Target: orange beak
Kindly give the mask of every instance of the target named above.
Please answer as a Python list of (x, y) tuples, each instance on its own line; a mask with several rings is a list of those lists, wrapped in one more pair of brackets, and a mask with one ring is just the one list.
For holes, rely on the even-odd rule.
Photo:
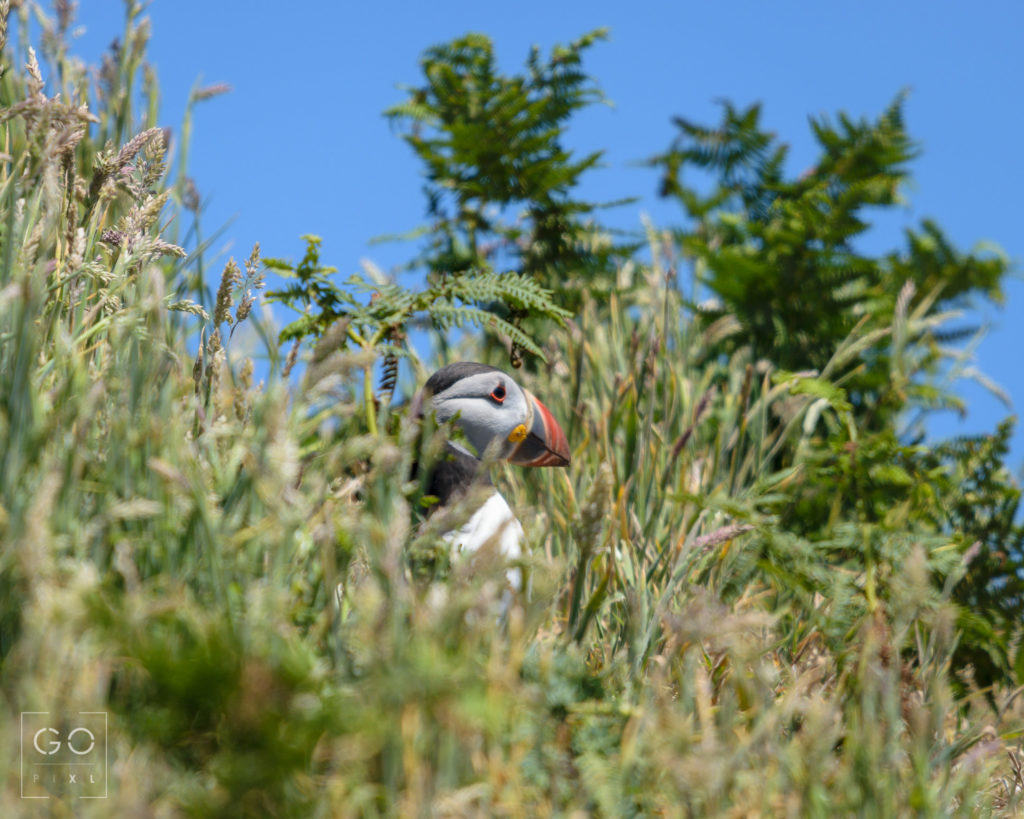
[(570, 461), (570, 451), (564, 432), (545, 405), (528, 391), (524, 390), (533, 407), (533, 415), (531, 425), (526, 436), (507, 459), (512, 463), (523, 466), (567, 466)]

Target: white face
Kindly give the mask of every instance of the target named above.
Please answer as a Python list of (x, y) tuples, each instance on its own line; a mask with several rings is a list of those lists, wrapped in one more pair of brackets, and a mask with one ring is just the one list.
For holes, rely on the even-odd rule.
[(533, 407), (521, 388), (509, 377), (500, 371), (478, 373), (458, 380), (447, 389), (433, 396), (432, 401), (438, 421), (443, 423), (458, 416), (457, 423), (481, 458), (492, 441), (497, 441), (496, 457), (506, 457), (516, 446), (522, 435), (516, 436), (517, 428), (524, 425), (523, 436), (533, 421)]

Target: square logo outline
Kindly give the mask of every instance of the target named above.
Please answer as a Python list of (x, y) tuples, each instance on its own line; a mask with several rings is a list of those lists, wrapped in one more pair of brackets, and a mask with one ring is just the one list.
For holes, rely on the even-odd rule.
[[(80, 799), (109, 799), (109, 772), (108, 711), (80, 711), (75, 713), (82, 716), (88, 716), (103, 715), (103, 751), (104, 788), (102, 795), (83, 795), (74, 797)], [(21, 711), (20, 716), (19, 758), (20, 766), (20, 796), (24, 799), (51, 799), (52, 795), (28, 795), (24, 794), (25, 784), (25, 750), (24, 746), (25, 738), (25, 716), (46, 716), (52, 712)]]

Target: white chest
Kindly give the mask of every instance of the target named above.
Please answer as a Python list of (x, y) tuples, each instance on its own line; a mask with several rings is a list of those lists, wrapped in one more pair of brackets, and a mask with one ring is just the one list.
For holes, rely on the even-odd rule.
[[(474, 513), (466, 523), (458, 529), (446, 533), (443, 537), (456, 551), (472, 553), (487, 545), (498, 550), (506, 559), (513, 560), (521, 557), (524, 530), (500, 492), (494, 492)], [(513, 567), (508, 572), (509, 583), (517, 590), (521, 588), (521, 572)]]

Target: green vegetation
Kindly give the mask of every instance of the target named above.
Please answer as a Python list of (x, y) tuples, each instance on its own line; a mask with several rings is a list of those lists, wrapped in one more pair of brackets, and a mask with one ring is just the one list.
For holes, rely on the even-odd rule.
[[(474, 35), (426, 52), (424, 85), (394, 110), (431, 183), (422, 249), (410, 264), (428, 274), (417, 291), (380, 276), (337, 282), (312, 236), (301, 263), (267, 262), (284, 280), (272, 297), (304, 313), (284, 330), (285, 356), (253, 307), (264, 279), (259, 254), (225, 268), (215, 295), (206, 288), (194, 193), (187, 178), (187, 123), (170, 173), (170, 143), (156, 122), (156, 81), (145, 64), (146, 22), (131, 2), (125, 34), (90, 88), (90, 73), (66, 52), (67, 9), (48, 21), (40, 52), (17, 52), (5, 35), (30, 13), (5, 2), (0, 99), (0, 672), (4, 816), (36, 815), (37, 804), (19, 799), (19, 711), (109, 711), (110, 799), (48, 803), (55, 816), (564, 816), (889, 816), (1004, 815), (1020, 809), (1022, 558), (1017, 489), (1003, 465), (1010, 424), (982, 438), (922, 446), (921, 418), (959, 399), (941, 386), (946, 367), (962, 367), (958, 313), (971, 297), (999, 297), (1005, 262), (958, 251), (931, 222), (880, 258), (857, 249), (870, 209), (893, 205), (915, 154), (897, 101), (875, 121), (813, 124), (822, 155), (810, 173), (788, 179), (781, 146), (758, 126), (758, 110), (727, 107), (714, 128), (681, 121), (678, 141), (653, 161), (682, 210), (676, 229), (650, 229), (643, 243), (616, 245), (572, 188), (596, 157), (574, 158), (560, 144), (571, 112), (601, 99), (581, 63), (596, 34), (529, 63), (522, 77), (498, 74), (487, 38)], [(570, 470), (498, 470), (497, 479), (527, 528), (531, 592), (497, 622), (505, 568), (493, 559), (447, 560), (438, 535), (469, 508), (421, 521), (420, 486), (401, 479), (433, 444), (391, 399), (400, 358), (426, 373), (407, 343), (409, 329), (431, 326), (447, 357), (530, 364), (516, 374), (561, 419), (575, 456)], [(269, 382), (255, 386), (252, 363), (234, 351), (247, 324), (266, 342)], [(508, 137), (481, 154), (479, 131), (501, 126)], [(483, 327), (485, 338), (450, 336), (455, 326)], [(305, 369), (292, 385), (287, 377), (301, 354)], [(691, 187), (694, 169), (713, 184)]]

